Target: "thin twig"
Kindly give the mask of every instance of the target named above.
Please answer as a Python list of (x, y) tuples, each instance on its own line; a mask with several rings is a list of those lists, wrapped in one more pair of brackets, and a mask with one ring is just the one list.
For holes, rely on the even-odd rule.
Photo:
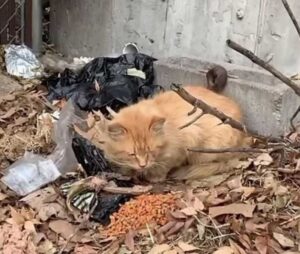
[(299, 172), (300, 170), (300, 169), (294, 168), (295, 169), (285, 168), (277, 168), (276, 170), (281, 173), (288, 174), (294, 174)]
[(300, 219), (300, 214), (297, 215), (293, 217), (288, 220), (281, 223), (280, 222), (280, 226), (282, 226), (294, 221)]
[(282, 2), (291, 19), (297, 31), (299, 36), (300, 36), (300, 28), (298, 23), (288, 3), (286, 0), (282, 0)]
[(254, 53), (231, 40), (226, 40), (228, 46), (241, 54), (245, 56), (253, 62), (271, 73), (280, 80), (291, 88), (296, 94), (300, 96), (300, 86), (296, 83), (294, 82), (282, 73), (266, 62), (255, 55)]
[(296, 128), (294, 124), (294, 121), (297, 116), (300, 112), (300, 106), (299, 106), (293, 115), (290, 120), (290, 124), (291, 126), (293, 131), (295, 132), (296, 130)]
[(154, 244), (155, 244), (154, 238), (150, 228), (147, 222), (146, 225), (150, 238), (150, 239), (153, 245)]
[(190, 148), (187, 150), (193, 152), (208, 153), (268, 153), (280, 150), (284, 148), (284, 146), (279, 146), (277, 147), (268, 149), (252, 148), (245, 147), (229, 148), (212, 149), (208, 148)]
[(218, 118), (224, 123), (229, 124), (230, 126), (254, 137), (263, 140), (267, 140), (275, 142), (282, 142), (282, 140), (277, 138), (270, 137), (266, 137), (257, 133), (252, 131), (248, 131), (244, 125), (230, 117), (225, 114), (217, 109), (212, 107), (199, 98), (196, 98), (189, 93), (183, 88), (180, 85), (176, 84), (172, 84), (171, 88), (174, 91), (183, 99), (192, 105), (196, 106), (201, 109), (204, 114), (210, 114)]
[(190, 121), (183, 125), (178, 128), (181, 130), (191, 125), (202, 117), (204, 114), (202, 111), (201, 113)]
[(236, 236), (236, 233), (231, 233), (227, 234), (219, 235), (218, 236), (207, 238), (210, 240), (214, 240), (226, 237), (235, 236)]

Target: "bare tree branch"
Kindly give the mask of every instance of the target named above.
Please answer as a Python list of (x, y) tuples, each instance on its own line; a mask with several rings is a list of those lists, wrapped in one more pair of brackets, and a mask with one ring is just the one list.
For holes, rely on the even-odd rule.
[(296, 126), (294, 124), (294, 120), (296, 117), (300, 112), (300, 105), (295, 112), (290, 120), (290, 124), (294, 132), (295, 130), (296, 132)]
[(271, 73), (280, 80), (291, 88), (296, 94), (300, 96), (300, 86), (296, 83), (291, 80), (286, 76), (269, 64), (255, 55), (254, 53), (238, 44), (237, 43), (230, 40), (226, 40), (228, 46), (241, 54), (245, 56), (253, 62)]
[(275, 138), (271, 137), (266, 137), (257, 133), (252, 131), (248, 131), (244, 125), (230, 117), (225, 114), (217, 109), (210, 106), (200, 99), (195, 97), (190, 94), (183, 88), (180, 85), (176, 84), (172, 84), (171, 89), (175, 92), (183, 99), (189, 103), (194, 106), (196, 106), (202, 110), (204, 114), (210, 114), (218, 118), (224, 123), (229, 124), (230, 126), (254, 137), (263, 140), (268, 140), (272, 142), (282, 142), (282, 139)]
[(187, 150), (193, 152), (208, 153), (267, 153), (274, 152), (280, 150), (284, 148), (284, 146), (279, 146), (277, 147), (268, 149), (252, 148), (247, 147), (225, 148), (216, 149), (202, 148), (191, 148)]
[(299, 36), (300, 36), (300, 28), (298, 23), (287, 1), (288, 0), (282, 0), (282, 2), (291, 19), (297, 31)]

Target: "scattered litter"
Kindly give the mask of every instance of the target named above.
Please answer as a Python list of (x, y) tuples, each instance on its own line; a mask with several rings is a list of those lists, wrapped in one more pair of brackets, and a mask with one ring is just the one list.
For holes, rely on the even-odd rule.
[(49, 101), (64, 99), (62, 98), (71, 99), (83, 110), (100, 110), (106, 114), (106, 105), (116, 111), (123, 107), (137, 102), (141, 98), (147, 98), (162, 90), (161, 86), (153, 85), (154, 76), (153, 63), (156, 59), (140, 53), (135, 54), (130, 54), (122, 55), (116, 58), (112, 58), (104, 57), (96, 58), (84, 66), (82, 70), (77, 74), (69, 69), (60, 74), (54, 74), (48, 78), (43, 82), (47, 87), (49, 92), (48, 97)]
[(42, 186), (57, 179), (61, 175), (57, 168), (52, 160), (46, 159), (38, 155), (26, 152), (23, 158), (11, 165), (8, 169), (9, 173), (0, 180), (7, 185), (10, 189), (14, 190), (17, 194), (22, 196), (26, 195), (31, 192), (36, 190)]
[(11, 189), (15, 191), (19, 195), (24, 196), (31, 192), (36, 190), (44, 185), (57, 179), (62, 174), (75, 169), (77, 165), (77, 161), (73, 152), (71, 144), (72, 142), (72, 136), (68, 126), (74, 119), (74, 108), (72, 103), (68, 103), (61, 113), (60, 118), (55, 127), (55, 135), (54, 140), (57, 145), (52, 154), (44, 158), (42, 156), (27, 152), (25, 154), (23, 158), (14, 163), (7, 169), (7, 174), (0, 180), (3, 182)]
[(42, 77), (43, 73), (43, 67), (34, 54), (26, 45), (10, 45), (5, 48), (6, 55), (5, 53), (5, 55), (6, 69), (8, 73), (14, 76), (21, 77), (28, 79), (36, 78), (38, 77)]

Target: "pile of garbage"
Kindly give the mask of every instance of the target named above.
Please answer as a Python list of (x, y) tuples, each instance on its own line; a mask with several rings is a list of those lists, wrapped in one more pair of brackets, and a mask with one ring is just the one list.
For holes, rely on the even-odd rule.
[[(280, 157), (266, 150), (257, 156), (248, 156), (240, 165), (241, 174), (223, 175), (204, 180), (213, 184), (208, 188), (197, 188), (191, 189), (168, 182), (158, 186), (138, 185), (130, 178), (116, 173), (116, 169), (106, 160), (103, 152), (90, 142), (80, 130), (90, 126), (93, 121), (97, 121), (93, 111), (98, 109), (107, 117), (109, 107), (115, 111), (149, 97), (163, 89), (154, 85), (153, 58), (138, 52), (137, 47), (129, 43), (124, 49), (123, 54), (116, 58), (102, 57), (90, 59), (81, 58), (68, 62), (62, 60), (56, 68), (53, 61), (39, 60), (26, 46), (10, 46), (5, 49), (5, 56), (0, 64), (9, 75), (16, 76), (24, 85), (22, 90), (0, 97), (0, 158), (1, 162), (0, 203), (0, 252), (7, 253), (102, 253), (106, 254), (119, 253), (214, 253), (275, 253), (298, 253), (300, 236), (299, 225), (300, 196), (299, 192), (300, 178), (300, 164), (299, 153), (295, 148), (288, 152), (287, 160), (283, 162)], [(297, 140), (300, 135), (296, 129), (289, 138)], [(43, 82), (31, 82), (37, 78)], [(24, 78), (31, 81), (24, 83)]]
[[(36, 96), (42, 104), (47, 102), (49, 107), (55, 112), (50, 113), (35, 112), (31, 117), (38, 114), (40, 118), (47, 116), (51, 132), (47, 133), (47, 143), (51, 142), (52, 148), (51, 152), (44, 156), (34, 153), (37, 149), (26, 149), (24, 156), (8, 167), (5, 174), (0, 180), (19, 195), (24, 196), (37, 190), (43, 186), (56, 180), (64, 174), (75, 170), (79, 162), (85, 173), (86, 177), (100, 175), (113, 172), (111, 166), (104, 157), (103, 152), (73, 129), (72, 125), (84, 123), (87, 113), (93, 110), (100, 110), (103, 114), (108, 115), (106, 108), (109, 107), (116, 111), (122, 108), (137, 102), (141, 99), (148, 98), (161, 91), (161, 87), (153, 84), (154, 76), (153, 63), (156, 59), (138, 52), (136, 46), (128, 43), (123, 50), (125, 54), (115, 58), (105, 57), (100, 57), (92, 59), (83, 59), (89, 61), (83, 66), (81, 61), (75, 60), (72, 66), (77, 62), (81, 67), (72, 69), (66, 68), (61, 73), (55, 72), (49, 75), (46, 71), (47, 69), (26, 46), (11, 45), (5, 49), (6, 70), (11, 75), (23, 78), (42, 78), (42, 84), (47, 90), (47, 95)], [(107, 195), (103, 193), (99, 194), (94, 190), (90, 190), (87, 194), (83, 185), (80, 195), (91, 201), (84, 206), (78, 194), (68, 198), (70, 204), (76, 206), (80, 211), (88, 212), (95, 203), (97, 207), (90, 216), (103, 224), (109, 223), (110, 214), (118, 210), (120, 204), (128, 200), (132, 197), (130, 190), (125, 194), (111, 193)], [(114, 182), (116, 186), (130, 188), (135, 186), (130, 179), (122, 180), (111, 178), (109, 183)], [(36, 136), (42, 136), (41, 131), (46, 131), (46, 124), (41, 125), (42, 130), (35, 131)], [(11, 110), (1, 118), (7, 118), (15, 113)], [(67, 196), (72, 188), (64, 192)], [(25, 117), (28, 119), (29, 113)]]

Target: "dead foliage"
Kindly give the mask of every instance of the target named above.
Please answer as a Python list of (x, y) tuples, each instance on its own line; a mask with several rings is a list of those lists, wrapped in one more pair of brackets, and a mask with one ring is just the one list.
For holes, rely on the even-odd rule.
[(50, 152), (53, 147), (53, 145), (51, 137), (53, 129), (53, 124), (52, 119), (49, 114), (45, 113), (45, 106), (40, 92), (32, 91), (19, 91), (11, 94), (8, 94), (0, 98), (0, 158), (1, 164), (0, 166), (2, 169), (6, 167), (12, 162), (23, 156), (25, 151), (31, 151), (44, 154)]

